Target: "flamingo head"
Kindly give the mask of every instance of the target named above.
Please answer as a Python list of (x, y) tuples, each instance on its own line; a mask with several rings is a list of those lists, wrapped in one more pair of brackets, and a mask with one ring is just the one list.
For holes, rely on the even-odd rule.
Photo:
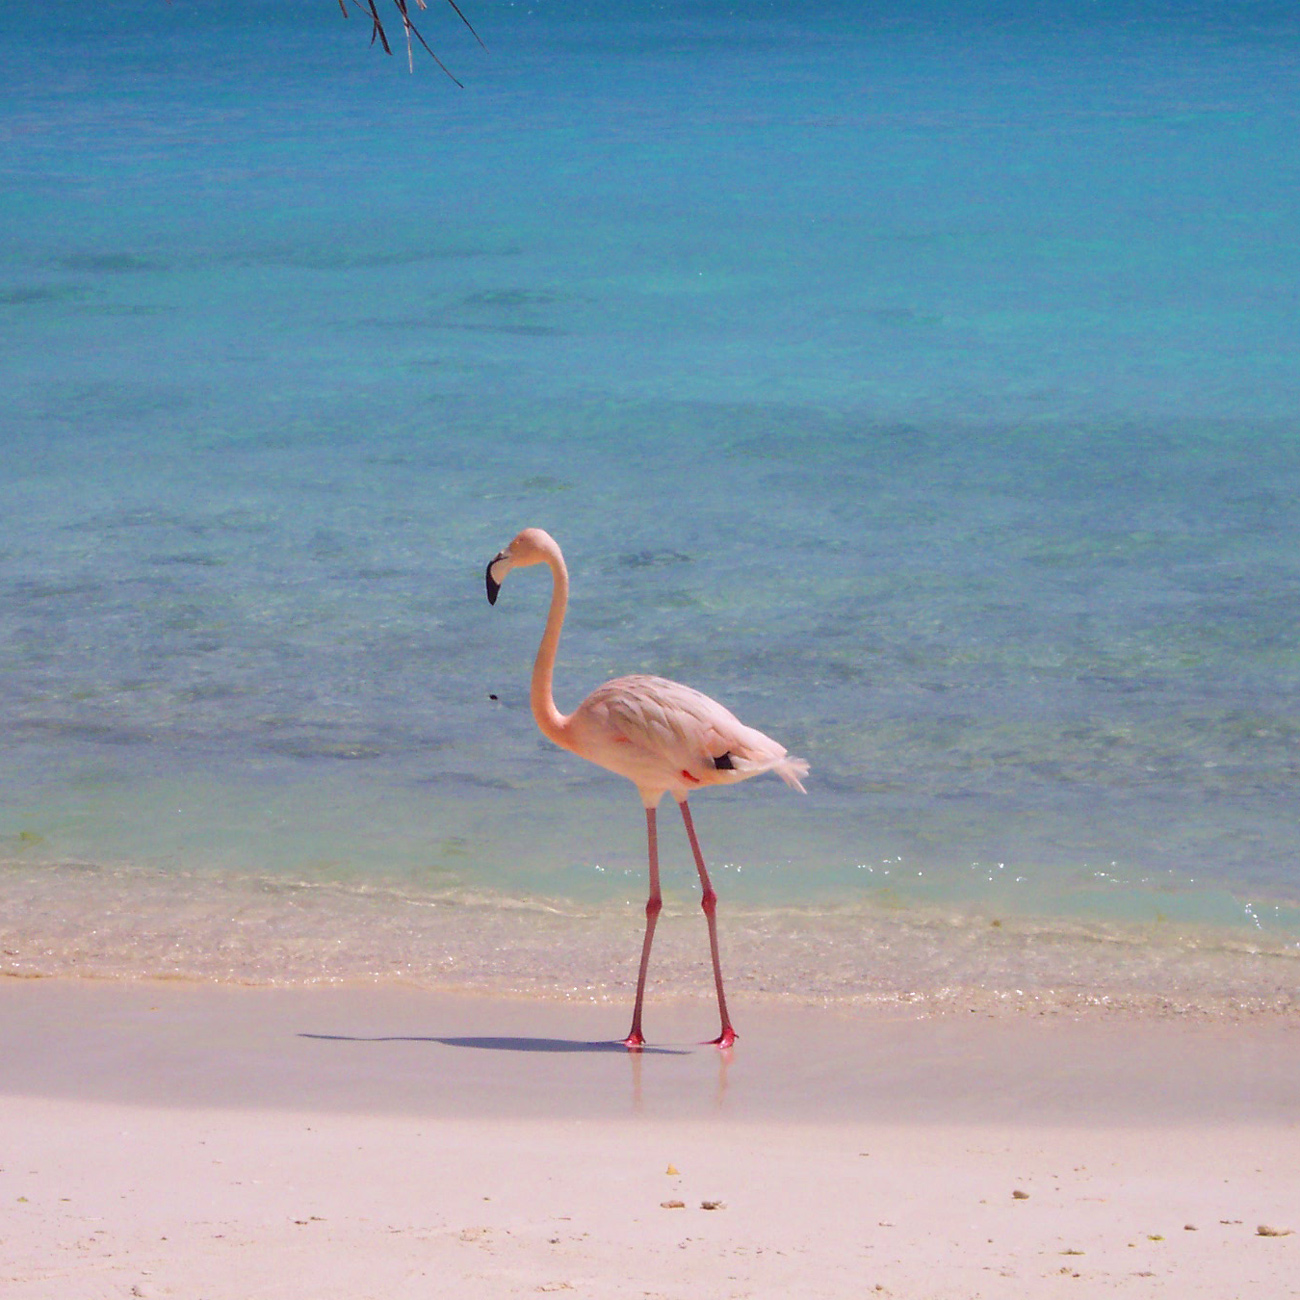
[(559, 549), (553, 538), (540, 528), (528, 528), (519, 533), (504, 550), (498, 553), (488, 565), (486, 571), (486, 590), (489, 603), (494, 605), (502, 583), (510, 569), (550, 562), (559, 556)]

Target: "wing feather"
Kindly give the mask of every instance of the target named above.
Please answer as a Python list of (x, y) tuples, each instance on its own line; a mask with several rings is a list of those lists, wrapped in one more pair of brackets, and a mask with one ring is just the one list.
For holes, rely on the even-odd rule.
[[(809, 770), (803, 760), (789, 758), (783, 746), (757, 730), (742, 723), (721, 704), (693, 688), (662, 678), (645, 675), (635, 675), (611, 680), (593, 692), (584, 705), (623, 741), (646, 752), (672, 773), (685, 772), (697, 783), (736, 782), (766, 771), (776, 771), (788, 783), (802, 790), (799, 778)], [(717, 767), (717, 759), (727, 757), (730, 766)]]

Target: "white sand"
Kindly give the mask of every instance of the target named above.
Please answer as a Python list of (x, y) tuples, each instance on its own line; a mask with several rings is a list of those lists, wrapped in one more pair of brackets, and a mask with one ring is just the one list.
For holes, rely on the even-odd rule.
[(1150, 1297), (1300, 1296), (1300, 1236), (1259, 1236), (1258, 1225), (1300, 1230), (1300, 1028), (1293, 1018), (1227, 1024), (1124, 1018), (1110, 1023), (1024, 1017), (911, 1020), (751, 1006), (731, 1060), (689, 1041), (713, 1029), (706, 1003), (652, 1008), (648, 1026), (670, 1050), (634, 1058), (600, 1044), (624, 1029), (622, 1009), (436, 996), (392, 988), (297, 991), (11, 980), (0, 984), (0, 1291), (7, 1299), (179, 1295), (191, 1300), (262, 1297), (491, 1297), (570, 1292), (585, 1296), (1076, 1297), (1110, 1291)]

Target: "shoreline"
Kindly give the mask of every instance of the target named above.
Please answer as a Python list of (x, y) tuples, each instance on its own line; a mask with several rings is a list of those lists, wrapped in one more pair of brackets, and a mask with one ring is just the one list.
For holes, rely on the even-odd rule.
[[(372, 884), (68, 866), (5, 868), (0, 896), (0, 977), (194, 981), (215, 986), (297, 987), (402, 984), (442, 993), (622, 1004), (632, 996), (644, 922), (641, 899), (586, 902)], [(1165, 921), (1147, 923), (985, 911), (966, 903), (885, 906), (875, 903), (758, 907), (723, 899), (719, 914), (724, 974), (730, 996), (762, 1004), (992, 1013), (1018, 1008), (1069, 1016), (1116, 1013), (1235, 1020), (1300, 1015), (1300, 947), (1287, 935)], [(650, 971), (650, 1001), (712, 997), (705, 930), (694, 895), (669, 891), (659, 925)]]
[(1055, 1297), (1082, 1294), (1080, 1284), (1173, 1298), (1300, 1294), (1300, 1221), (1295, 1216), (1294, 1169), (1300, 1157), (1300, 1029), (1294, 1021), (1207, 1023), (1176, 1019), (931, 1016), (757, 1005), (736, 1008), (742, 1038), (730, 1054), (696, 1042), (714, 1029), (712, 1007), (683, 1001), (647, 1005), (650, 1051), (632, 1055), (617, 1045), (627, 1008), (553, 1001), (437, 995), (410, 988), (257, 989), (140, 982), (0, 980), (1, 1202), (8, 1204), (0, 1278), (14, 1300), (69, 1300), (89, 1294), (206, 1297), (516, 1297), (546, 1292), (700, 1300), (717, 1296)]
[(972, 1009), (935, 1015), (922, 1007), (821, 1007), (742, 1001), (733, 1006), (741, 1040), (731, 1054), (703, 1042), (716, 1032), (716, 1009), (705, 999), (646, 1000), (647, 1051), (629, 1054), (621, 1045), (631, 1004), (436, 992), (386, 983), (293, 988), (203, 985), (178, 981), (0, 980), (0, 1094), (128, 1104), (411, 1112), (479, 1118), (533, 1113), (549, 1116), (703, 1115), (743, 1122), (838, 1122), (865, 1113), (918, 1123), (937, 1114), (981, 1123), (1208, 1122), (1249, 1112), (1253, 1123), (1300, 1125), (1293, 1084), (1300, 1075), (1300, 1016), (1223, 1020), (1118, 1012), (1053, 1015), (1028, 1009), (1002, 1015)]

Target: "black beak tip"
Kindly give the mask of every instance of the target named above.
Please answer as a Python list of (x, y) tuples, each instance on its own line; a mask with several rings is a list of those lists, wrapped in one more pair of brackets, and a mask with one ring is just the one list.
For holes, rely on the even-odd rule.
[(485, 576), (487, 598), (490, 605), (495, 605), (500, 588), (500, 584), (494, 580), (491, 570), (493, 565), (496, 561), (494, 560), (488, 564)]

